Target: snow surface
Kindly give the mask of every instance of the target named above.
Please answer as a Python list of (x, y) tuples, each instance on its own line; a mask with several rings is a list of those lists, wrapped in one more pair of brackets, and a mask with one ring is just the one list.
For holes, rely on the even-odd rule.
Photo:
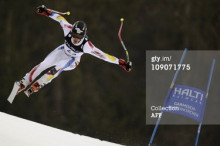
[(0, 146), (120, 146), (120, 145), (113, 143), (89, 137), (76, 134), (58, 129), (27, 120), (10, 115), (0, 112)]

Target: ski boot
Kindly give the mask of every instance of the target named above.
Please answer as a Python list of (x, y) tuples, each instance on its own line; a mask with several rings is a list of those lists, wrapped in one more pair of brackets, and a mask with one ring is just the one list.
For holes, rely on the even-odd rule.
[(19, 87), (18, 91), (17, 91), (16, 95), (25, 89), (27, 86), (28, 85), (24, 78), (20, 81), (16, 81), (16, 83)]
[(29, 97), (32, 93), (33, 93), (38, 91), (42, 86), (36, 81), (36, 82), (32, 84), (30, 88), (23, 92)]

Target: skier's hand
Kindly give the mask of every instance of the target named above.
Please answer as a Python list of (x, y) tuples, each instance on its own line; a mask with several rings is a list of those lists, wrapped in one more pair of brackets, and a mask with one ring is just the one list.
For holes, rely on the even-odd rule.
[(38, 9), (36, 11), (38, 14), (48, 16), (52, 14), (52, 12), (51, 11), (47, 9), (45, 5), (42, 5), (36, 8)]
[(119, 64), (125, 71), (130, 72), (132, 67), (132, 62), (131, 61), (127, 62), (126, 63), (124, 59), (119, 59)]

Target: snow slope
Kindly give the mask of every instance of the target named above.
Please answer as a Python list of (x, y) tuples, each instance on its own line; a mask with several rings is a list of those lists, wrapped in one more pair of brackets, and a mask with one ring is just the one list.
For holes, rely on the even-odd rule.
[(119, 146), (118, 144), (112, 143), (106, 141), (102, 141), (98, 139), (93, 138), (76, 134), (51, 127), (34, 122), (20, 118), (0, 112), (0, 146)]

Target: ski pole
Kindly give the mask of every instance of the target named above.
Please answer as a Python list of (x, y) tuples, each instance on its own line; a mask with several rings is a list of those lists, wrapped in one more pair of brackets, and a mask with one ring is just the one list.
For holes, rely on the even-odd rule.
[(121, 18), (120, 20), (121, 22), (118, 34), (119, 39), (122, 45), (124, 50), (125, 50), (127, 61), (128, 63), (129, 61), (129, 54), (127, 49), (126, 48), (121, 36), (121, 32), (123, 25), (124, 18)]
[(65, 12), (61, 12), (50, 9), (46, 9), (48, 10), (56, 13), (60, 15), (70, 15), (70, 11)]

